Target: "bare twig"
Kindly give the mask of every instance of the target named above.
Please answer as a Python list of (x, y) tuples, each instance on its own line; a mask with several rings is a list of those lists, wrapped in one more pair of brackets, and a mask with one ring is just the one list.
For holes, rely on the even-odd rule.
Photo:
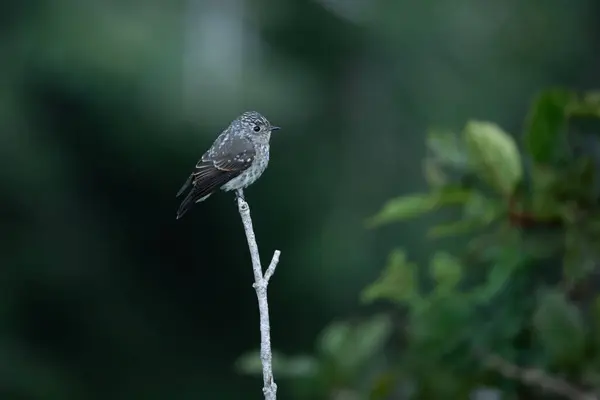
[(280, 251), (276, 250), (273, 255), (272, 259), (267, 270), (264, 275), (264, 279), (266, 282), (266, 284), (268, 284), (270, 279), (274, 273), (276, 267), (279, 262)]
[(585, 392), (566, 381), (558, 377), (552, 376), (543, 370), (534, 368), (526, 368), (515, 365), (504, 359), (496, 355), (488, 355), (484, 357), (485, 365), (489, 368), (498, 372), (504, 376), (509, 378), (518, 380), (524, 383), (532, 386), (536, 386), (550, 393), (556, 394), (572, 400), (598, 400), (598, 397), (593, 394)]
[(239, 212), (243, 223), (251, 257), (255, 281), (253, 285), (257, 295), (260, 318), (260, 329), (261, 337), (260, 356), (263, 369), (263, 380), (264, 384), (263, 391), (265, 400), (276, 400), (277, 385), (274, 380), (272, 369), (272, 356), (270, 336), (270, 329), (269, 312), (267, 296), (267, 289), (269, 281), (272, 276), (279, 261), (280, 251), (276, 250), (273, 255), (271, 262), (264, 276), (262, 270), (258, 248), (254, 232), (251, 218), (249, 205), (244, 199), (243, 190), (237, 190), (237, 200)]

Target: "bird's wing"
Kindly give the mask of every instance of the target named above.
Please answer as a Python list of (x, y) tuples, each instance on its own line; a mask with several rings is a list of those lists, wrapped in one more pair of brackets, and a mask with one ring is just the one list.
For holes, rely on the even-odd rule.
[(206, 152), (203, 156), (197, 163), (194, 170), (177, 195), (181, 194), (191, 184), (192, 188), (182, 202), (178, 214), (179, 218), (194, 204), (212, 193), (217, 189), (239, 175), (252, 165), (256, 154), (253, 144), (249, 141), (245, 139), (238, 139), (233, 141), (217, 140), (210, 150)]
[(202, 157), (197, 163), (194, 170), (176, 194), (177, 198), (186, 191), (190, 186), (199, 186), (198, 190), (205, 186), (212, 190), (226, 183), (240, 174), (251, 165), (255, 155), (255, 150), (253, 145), (248, 139), (242, 138), (238, 138), (234, 140), (227, 136), (227, 132), (223, 132), (215, 141), (211, 147)]
[(239, 153), (235, 154), (227, 153), (203, 157), (196, 165), (195, 170), (192, 174), (192, 181), (193, 191), (197, 192), (200, 198), (207, 194), (212, 192), (232, 179), (238, 176), (248, 168), (249, 168), (254, 160), (255, 154), (254, 148), (249, 148)]
[(213, 191), (239, 175), (244, 171), (251, 166), (255, 156), (255, 149), (253, 144), (248, 140), (244, 138), (231, 139), (226, 136), (222, 135), (215, 142), (209, 151), (207, 151), (196, 165), (195, 170), (192, 174), (192, 184), (194, 188), (207, 194)]

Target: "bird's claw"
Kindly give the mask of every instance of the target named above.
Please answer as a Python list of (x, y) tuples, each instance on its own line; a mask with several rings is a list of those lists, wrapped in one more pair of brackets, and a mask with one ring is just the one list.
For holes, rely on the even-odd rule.
[(238, 202), (238, 200), (241, 200), (245, 202), (245, 198), (244, 194), (242, 190), (238, 189), (235, 193), (235, 201)]

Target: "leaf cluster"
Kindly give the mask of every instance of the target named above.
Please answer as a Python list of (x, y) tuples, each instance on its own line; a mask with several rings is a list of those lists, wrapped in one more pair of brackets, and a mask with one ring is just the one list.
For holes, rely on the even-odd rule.
[[(597, 176), (600, 158), (580, 151), (573, 145), (582, 139), (569, 127), (580, 118), (600, 119), (599, 93), (579, 94), (565, 90), (552, 89), (542, 93), (536, 98), (528, 115), (520, 147), (514, 137), (495, 124), (481, 121), (468, 122), (460, 135), (450, 132), (431, 132), (427, 139), (428, 155), (422, 164), (430, 192), (402, 196), (391, 200), (367, 222), (370, 227), (376, 227), (418, 217), (443, 207), (459, 206), (463, 216), (458, 220), (434, 226), (428, 231), (431, 238), (468, 234), (468, 246), (456, 257), (440, 250), (433, 255), (424, 277), (422, 268), (410, 262), (404, 249), (394, 249), (380, 278), (363, 291), (364, 301), (386, 300), (399, 306), (406, 314), (405, 346), (399, 362), (401, 369), (417, 387), (417, 398), (466, 398), (480, 387), (491, 387), (513, 396), (523, 395), (523, 385), (486, 368), (488, 357), (500, 357), (510, 364), (540, 368), (568, 378), (576, 386), (599, 390), (600, 359), (598, 305), (598, 265), (600, 261), (600, 206)], [(541, 390), (526, 393), (529, 399), (542, 395)]]

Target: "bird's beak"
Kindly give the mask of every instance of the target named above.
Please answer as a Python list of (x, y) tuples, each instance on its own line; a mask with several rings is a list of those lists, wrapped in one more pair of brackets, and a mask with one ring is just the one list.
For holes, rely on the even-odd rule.
[(271, 127), (272, 132), (273, 131), (278, 130), (282, 129), (281, 128), (277, 126), (275, 126)]

